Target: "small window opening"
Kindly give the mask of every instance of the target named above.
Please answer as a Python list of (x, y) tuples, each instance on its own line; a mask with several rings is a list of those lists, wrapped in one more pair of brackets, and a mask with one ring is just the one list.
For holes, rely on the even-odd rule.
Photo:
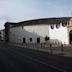
[(32, 38), (30, 38), (30, 42), (32, 42)]
[(48, 41), (50, 39), (47, 35), (45, 38), (45, 41)]

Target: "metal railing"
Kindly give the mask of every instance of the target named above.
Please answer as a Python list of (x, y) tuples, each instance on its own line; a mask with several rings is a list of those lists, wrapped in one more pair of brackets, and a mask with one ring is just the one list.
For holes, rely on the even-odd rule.
[[(9, 42), (11, 43), (6, 43), (8, 44), (14, 45), (19, 47), (31, 49), (42, 51), (47, 52), (51, 54), (55, 54), (64, 55), (71, 56), (72, 58), (72, 45), (58, 44), (44, 43), (19, 43)], [(0, 41), (0, 43), (5, 43), (4, 41)]]
[(42, 43), (22, 43), (24, 44), (16, 43), (12, 44), (14, 43), (11, 43), (11, 44), (24, 48), (32, 49), (42, 51), (49, 52), (47, 53), (53, 54), (66, 55), (72, 53), (72, 45), (67, 45), (63, 44), (65, 45), (60, 44), (56, 44)]

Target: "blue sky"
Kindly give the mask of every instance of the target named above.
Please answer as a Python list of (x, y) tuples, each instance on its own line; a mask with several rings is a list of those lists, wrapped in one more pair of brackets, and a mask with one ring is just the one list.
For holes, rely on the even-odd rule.
[(3, 29), (5, 27), (3, 26), (6, 21), (17, 22), (27, 20), (41, 18), (55, 17), (59, 17), (72, 16), (72, 0), (0, 0), (0, 29)]

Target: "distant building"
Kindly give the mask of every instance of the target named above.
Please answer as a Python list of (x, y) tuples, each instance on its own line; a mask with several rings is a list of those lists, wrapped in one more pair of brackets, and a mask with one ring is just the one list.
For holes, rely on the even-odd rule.
[(4, 30), (5, 29), (1, 30), (0, 31), (0, 41), (4, 41), (5, 37), (4, 33), (5, 35)]
[(13, 23), (9, 22), (5, 23), (5, 41), (8, 42), (24, 43), (43, 43), (47, 42), (56, 43), (71, 44), (72, 42), (72, 17), (59, 17), (57, 18), (50, 18), (38, 19), (25, 21), (16, 23)]

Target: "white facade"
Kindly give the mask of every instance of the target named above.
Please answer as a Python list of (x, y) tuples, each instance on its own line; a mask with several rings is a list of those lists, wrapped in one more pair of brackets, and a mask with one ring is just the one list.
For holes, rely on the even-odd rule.
[[(58, 28), (56, 28), (56, 24), (54, 24), (54, 29), (51, 29), (51, 25), (43, 24), (45, 25), (39, 25), (25, 26), (21, 26), (10, 28), (10, 31), (9, 36), (10, 42), (23, 43), (23, 39), (25, 38), (25, 42), (28, 43), (37, 43), (37, 38), (40, 38), (40, 43), (44, 43), (45, 42), (45, 38), (46, 36), (49, 37), (51, 42), (53, 42), (51, 41), (57, 42), (55, 41), (60, 42), (64, 44), (69, 44), (68, 37), (67, 27), (63, 27), (60, 23), (60, 27)], [(31, 37), (31, 42), (30, 40)]]
[(68, 33), (67, 26), (63, 27), (61, 23), (59, 28), (56, 28), (56, 25), (54, 25), (54, 29), (51, 29), (49, 25), (49, 30), (50, 38), (54, 40), (56, 40), (62, 43), (63, 44), (69, 44), (69, 40)]
[[(45, 41), (45, 37), (46, 35), (49, 36), (49, 26), (48, 25), (44, 25), (40, 26), (41, 25), (38, 25), (34, 26), (23, 26), (22, 28), (22, 26), (11, 28), (10, 29), (10, 34), (9, 32), (10, 35), (9, 36), (10, 42), (14, 42), (23, 43), (23, 38), (27, 39), (25, 40), (27, 44), (28, 43), (37, 43), (37, 38), (40, 38), (40, 43), (46, 42)], [(30, 38), (32, 38), (32, 41), (30, 41)]]

